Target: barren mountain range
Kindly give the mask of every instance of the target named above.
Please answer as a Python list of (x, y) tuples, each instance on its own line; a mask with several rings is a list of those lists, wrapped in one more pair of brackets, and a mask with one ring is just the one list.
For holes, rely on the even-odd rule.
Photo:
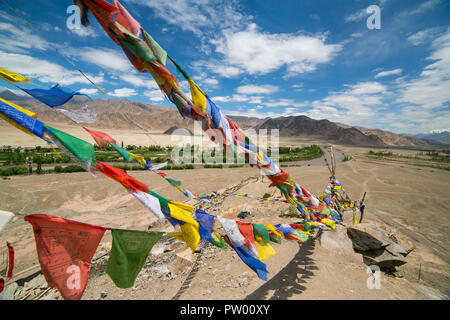
[[(431, 146), (432, 142), (413, 137), (400, 135), (377, 129), (356, 128), (327, 120), (316, 120), (303, 116), (296, 116), (260, 119), (255, 117), (237, 116), (231, 116), (234, 122), (243, 129), (252, 128), (257, 130), (262, 129), (279, 129), (280, 136), (290, 137), (309, 138), (327, 143), (356, 146), (374, 147), (393, 146)], [(182, 117), (175, 107), (163, 107), (122, 99), (112, 99), (108, 100), (98, 99), (91, 100), (82, 96), (76, 96), (63, 106), (59, 107), (70, 111), (79, 110), (87, 105), (90, 112), (96, 115), (95, 121), (89, 125), (96, 128), (115, 129), (143, 129), (153, 132), (161, 132), (172, 131), (177, 128), (186, 128), (193, 133), (193, 121)], [(54, 108), (50, 108), (36, 100), (23, 96), (19, 96), (8, 90), (0, 91), (0, 97), (16, 103), (38, 114), (38, 118), (44, 122), (72, 124), (70, 120)], [(0, 121), (0, 125), (6, 125), (5, 121)]]

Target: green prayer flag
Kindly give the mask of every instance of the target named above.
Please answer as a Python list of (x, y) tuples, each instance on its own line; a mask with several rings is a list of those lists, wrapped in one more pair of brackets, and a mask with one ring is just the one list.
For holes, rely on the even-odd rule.
[(259, 236), (267, 243), (271, 242), (270, 241), (270, 237), (269, 232), (266, 227), (262, 224), (252, 224), (254, 236)]
[(295, 231), (295, 234), (298, 240), (301, 240), (299, 241), (304, 242), (309, 239), (309, 238), (308, 234), (302, 233), (304, 232), (299, 232)]
[(74, 157), (80, 161), (83, 166), (89, 168), (90, 164), (95, 161), (95, 156), (94, 149), (93, 145), (87, 142), (64, 132), (48, 126), (44, 126), (45, 130), (49, 132), (51, 136), (56, 139), (55, 143), (61, 148), (64, 153), (68, 152), (74, 156)]
[(182, 181), (169, 178), (166, 178), (166, 179), (172, 186), (176, 187), (181, 186), (181, 182)]
[(161, 64), (166, 65), (167, 53), (164, 49), (162, 49), (160, 45), (143, 29), (142, 30), (142, 35), (145, 42), (150, 48), (152, 50), (153, 54)]
[(117, 287), (122, 288), (128, 288), (132, 287), (150, 252), (155, 243), (159, 241), (163, 234), (162, 232), (125, 230), (117, 229), (111, 229), (113, 239), (111, 252), (107, 267), (106, 272), (111, 278)]
[(281, 237), (274, 235), (275, 236), (270, 236), (270, 241), (280, 244), (281, 244), (282, 240)]
[(128, 162), (132, 162), (133, 160), (130, 155), (128, 151), (111, 142), (110, 141), (110, 145)]
[(153, 64), (157, 61), (157, 59), (153, 54), (150, 49), (144, 41), (139, 38), (125, 34), (125, 37), (119, 39), (122, 45), (127, 48), (130, 52), (140, 60), (142, 61), (146, 61)]

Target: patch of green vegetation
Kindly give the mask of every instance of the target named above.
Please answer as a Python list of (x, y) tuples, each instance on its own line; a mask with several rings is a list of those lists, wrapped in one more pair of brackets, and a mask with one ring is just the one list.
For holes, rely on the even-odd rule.
[(18, 175), (22, 175), (29, 174), (29, 170), (27, 168), (23, 167), (11, 167), (11, 168), (0, 170), (0, 176), (7, 176)]
[(368, 155), (382, 157), (388, 157), (393, 155), (393, 153), (388, 151), (375, 152), (371, 150), (368, 153)]
[(223, 168), (222, 164), (216, 164), (212, 165), (208, 164), (206, 164), (202, 167), (207, 168)]
[[(313, 145), (300, 148), (280, 147), (280, 154), (287, 154), (284, 156), (280, 157), (279, 161), (281, 162), (294, 161), (309, 160), (321, 157), (324, 153), (322, 149), (317, 145)], [(289, 149), (289, 152), (287, 152), (287, 149)]]

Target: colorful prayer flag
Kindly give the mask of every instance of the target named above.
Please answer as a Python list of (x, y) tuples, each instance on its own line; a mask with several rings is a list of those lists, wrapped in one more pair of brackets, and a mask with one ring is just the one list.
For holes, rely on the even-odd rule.
[(19, 88), (27, 93), (36, 99), (50, 107), (56, 107), (64, 104), (71, 99), (75, 95), (83, 95), (91, 99), (88, 95), (77, 92), (68, 89), (64, 89), (57, 84), (49, 89), (27, 89), (19, 87)]
[(36, 247), (41, 268), (49, 287), (58, 289), (65, 300), (80, 300), (87, 285), (90, 263), (106, 228), (43, 214), (31, 214), (23, 218), (32, 225), (35, 237)]
[(106, 272), (111, 278), (117, 287), (122, 288), (129, 288), (133, 286), (137, 276), (144, 265), (151, 250), (155, 243), (159, 241), (163, 234), (162, 232), (111, 229), (112, 237), (112, 248), (107, 267)]
[(108, 144), (109, 143), (117, 143), (115, 142), (117, 141), (107, 134), (102, 132), (90, 129), (83, 127), (92, 137), (100, 148)]
[(0, 78), (1, 78), (10, 83), (17, 82), (30, 82), (31, 80), (19, 74), (12, 71), (7, 70), (2, 68), (0, 68)]
[(37, 118), (35, 114), (12, 103), (7, 101), (0, 98), (0, 117), (12, 125), (19, 129), (28, 134), (37, 136), (45, 140), (43, 134), (44, 124), (40, 121), (35, 118)]
[(93, 145), (85, 141), (75, 137), (69, 134), (54, 128), (48, 126), (44, 126), (45, 129), (49, 134), (53, 140), (58, 146), (62, 151), (75, 161), (80, 163), (80, 164), (86, 171), (91, 172), (91, 164), (95, 162), (95, 158), (94, 149)]
[(225, 231), (227, 236), (226, 238), (230, 244), (242, 260), (245, 263), (253, 270), (257, 273), (258, 277), (264, 280), (267, 280), (267, 273), (268, 273), (266, 265), (262, 262), (254, 257), (245, 247), (246, 240), (240, 232), (236, 221), (224, 218), (217, 216), (222, 226)]
[(181, 241), (185, 242), (194, 254), (200, 240), (199, 224), (192, 216), (192, 212), (196, 210), (194, 207), (181, 203), (173, 201), (169, 201), (168, 204), (171, 218), (175, 219), (181, 222), (180, 227), (181, 232), (173, 232), (166, 235), (176, 238)]

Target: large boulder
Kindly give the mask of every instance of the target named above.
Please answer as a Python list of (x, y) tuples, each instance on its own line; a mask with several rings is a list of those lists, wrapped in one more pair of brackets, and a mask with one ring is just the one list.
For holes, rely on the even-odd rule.
[(370, 265), (377, 265), (382, 269), (389, 270), (407, 263), (405, 257), (400, 254), (393, 254), (383, 248), (381, 249), (366, 251), (363, 254), (363, 260), (365, 264)]
[(389, 238), (388, 234), (373, 223), (363, 223), (347, 228), (347, 233), (353, 244), (353, 248), (358, 251), (378, 250), (384, 248), (393, 242)]
[(320, 245), (325, 248), (340, 251), (338, 250), (343, 250), (348, 253), (354, 253), (352, 245), (352, 241), (347, 237), (346, 232), (346, 228), (341, 225), (336, 225), (336, 230), (323, 230), (319, 239)]

